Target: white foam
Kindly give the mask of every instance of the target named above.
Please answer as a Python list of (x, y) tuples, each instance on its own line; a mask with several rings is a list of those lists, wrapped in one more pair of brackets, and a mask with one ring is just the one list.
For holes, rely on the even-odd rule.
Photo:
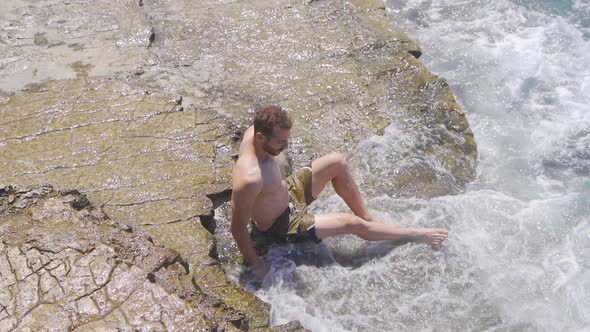
[[(372, 199), (368, 205), (385, 217), (404, 224), (449, 228), (451, 237), (439, 252), (422, 245), (409, 244), (393, 249), (378, 243), (369, 245), (347, 238), (325, 241), (324, 245), (333, 248), (334, 258), (325, 250), (319, 255), (326, 255), (323, 266), (298, 265), (285, 282), (277, 281), (259, 294), (273, 305), (273, 321), (279, 324), (295, 318), (314, 331), (366, 330), (378, 331), (405, 330), (418, 331), (495, 330), (581, 331), (590, 328), (590, 148), (590, 40), (584, 19), (590, 11), (587, 1), (575, 0), (571, 8), (559, 3), (459, 0), (424, 1), (420, 0), (387, 0), (389, 16), (420, 43), (424, 51), (423, 61), (436, 73), (448, 79), (465, 108), (479, 147), (480, 165), (478, 178), (465, 194), (428, 200), (400, 199), (384, 196)], [(387, 128), (384, 137), (375, 137), (359, 146), (370, 153), (366, 160), (369, 171), (380, 156), (402, 156), (420, 140), (394, 125)], [(344, 210), (342, 200), (334, 198), (315, 206), (315, 212)], [(357, 260), (340, 261), (336, 254), (348, 247)]]

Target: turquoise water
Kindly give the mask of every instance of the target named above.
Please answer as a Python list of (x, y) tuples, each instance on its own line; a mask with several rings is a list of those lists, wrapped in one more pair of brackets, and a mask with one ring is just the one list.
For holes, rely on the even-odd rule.
[[(374, 211), (404, 224), (449, 228), (451, 238), (438, 252), (421, 245), (409, 245), (393, 248), (385, 244), (367, 244), (351, 237), (327, 241), (326, 246), (301, 249), (285, 248), (271, 252), (277, 272), (272, 283), (257, 291), (258, 295), (272, 304), (275, 324), (298, 318), (307, 328), (317, 331), (585, 331), (590, 328), (590, 2), (581, 0), (563, 1), (388, 0), (385, 5), (392, 22), (418, 41), (425, 52), (421, 60), (435, 73), (447, 79), (464, 107), (479, 146), (478, 176), (464, 194), (427, 200), (394, 198), (386, 196), (373, 198), (368, 204)], [(382, 137), (373, 137), (359, 146), (359, 152), (391, 156), (395, 145), (406, 133), (391, 125)], [(294, 264), (293, 253), (303, 250), (319, 257), (313, 264)], [(342, 203), (334, 197), (314, 207), (317, 212), (343, 209)], [(373, 168), (388, 167), (387, 160), (377, 160)]]

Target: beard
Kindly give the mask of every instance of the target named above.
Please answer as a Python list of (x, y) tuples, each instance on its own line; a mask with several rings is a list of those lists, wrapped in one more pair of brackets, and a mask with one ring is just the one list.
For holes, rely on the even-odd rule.
[(263, 146), (263, 150), (273, 156), (276, 156), (280, 154), (283, 150), (284, 149), (274, 149), (267, 143), (266, 142)]

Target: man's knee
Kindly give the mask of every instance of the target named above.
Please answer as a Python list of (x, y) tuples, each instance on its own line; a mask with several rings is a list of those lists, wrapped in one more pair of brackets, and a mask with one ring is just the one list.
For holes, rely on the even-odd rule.
[(350, 234), (353, 234), (358, 236), (362, 236), (365, 232), (368, 226), (366, 221), (356, 215), (350, 214), (347, 218), (345, 222), (346, 232)]
[(331, 166), (336, 168), (339, 170), (345, 170), (348, 168), (348, 164), (345, 155), (341, 153), (335, 152), (328, 154), (327, 156), (329, 159)]

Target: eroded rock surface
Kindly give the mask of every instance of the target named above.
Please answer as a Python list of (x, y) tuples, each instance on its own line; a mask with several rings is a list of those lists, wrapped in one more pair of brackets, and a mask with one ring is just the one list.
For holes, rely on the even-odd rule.
[(243, 314), (229, 310), (227, 316), (220, 320), (203, 305), (208, 301), (207, 296), (191, 285), (192, 278), (187, 265), (177, 252), (153, 244), (145, 233), (125, 229), (109, 221), (102, 212), (88, 204), (82, 205), (75, 203), (86, 199), (77, 192), (56, 193), (50, 186), (28, 190), (6, 188), (0, 192), (1, 216), (0, 256), (1, 294), (0, 330), (9, 330), (14, 328), (38, 330), (48, 326), (57, 330), (79, 329), (83, 330), (132, 329), (150, 330), (211, 329), (221, 322), (226, 325), (231, 322), (238, 327), (246, 322)]
[[(223, 283), (224, 275), (218, 276), (214, 283), (195, 283), (198, 277), (213, 270), (215, 262), (211, 261), (209, 266), (198, 266), (194, 257), (154, 243), (148, 233), (111, 220), (100, 210), (91, 205), (87, 198), (76, 190), (56, 191), (49, 185), (26, 189), (3, 185), (0, 189), (0, 291), (0, 330), (40, 330), (49, 326), (55, 330), (221, 330), (246, 330), (268, 329), (268, 322), (260, 322), (224, 301), (211, 288), (231, 289)], [(301, 328), (297, 323), (277, 328), (282, 331), (295, 331)], [(193, 261), (188, 261), (183, 257), (192, 257)]]

